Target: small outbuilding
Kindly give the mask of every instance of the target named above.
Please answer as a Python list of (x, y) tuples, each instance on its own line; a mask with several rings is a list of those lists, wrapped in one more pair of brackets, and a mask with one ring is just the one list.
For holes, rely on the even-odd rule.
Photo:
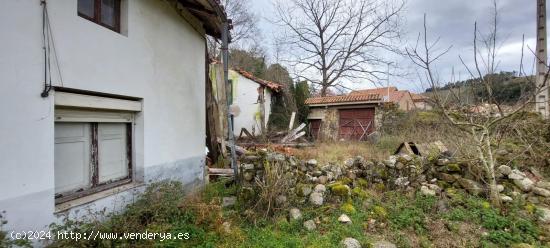
[(377, 130), (381, 121), (381, 107), (384, 101), (379, 94), (352, 94), (348, 95), (308, 98), (305, 102), (310, 108), (310, 113), (308, 118), (311, 136), (319, 140), (365, 140), (369, 134)]

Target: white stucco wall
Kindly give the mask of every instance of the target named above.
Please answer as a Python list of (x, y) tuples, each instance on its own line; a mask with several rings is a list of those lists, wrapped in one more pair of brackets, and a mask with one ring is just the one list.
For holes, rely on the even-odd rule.
[[(205, 130), (204, 84), (205, 80), (205, 35), (191, 26), (166, 1), (126, 0), (127, 28), (125, 35), (117, 33), (77, 16), (77, 0), (49, 0), (48, 7), (53, 36), (63, 82), (61, 82), (56, 64), (52, 62), (53, 84), (59, 86), (142, 98), (143, 111), (136, 115), (135, 127), (134, 156), (137, 176), (143, 181), (147, 182), (167, 177), (180, 180), (187, 184), (202, 180), (204, 162)], [(42, 230), (55, 219), (54, 210), (54, 93), (47, 98), (39, 97), (43, 87), (42, 11), (39, 0), (2, 0), (0, 4), (0, 84), (4, 93), (0, 99), (0, 202), (0, 211), (7, 210), (8, 229), (19, 230)], [(102, 199), (103, 205), (108, 206), (109, 198)]]
[[(233, 104), (234, 108), (238, 109), (238, 114), (234, 118), (234, 132), (237, 137), (240, 133), (242, 128), (246, 128), (247, 130), (255, 135), (261, 134), (260, 119), (259, 115), (260, 109), (260, 104), (258, 103), (258, 92), (259, 84), (245, 77), (234, 71), (230, 70), (229, 72), (229, 76), (233, 83)], [(271, 113), (271, 90), (266, 87), (264, 88), (265, 106), (265, 114), (264, 127), (266, 127)]]

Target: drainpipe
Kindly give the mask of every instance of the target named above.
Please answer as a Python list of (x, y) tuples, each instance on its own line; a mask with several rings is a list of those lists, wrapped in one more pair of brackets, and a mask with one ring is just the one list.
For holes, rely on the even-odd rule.
[[(228, 136), (230, 149), (231, 165), (234, 171), (234, 177), (237, 184), (239, 180), (238, 177), (238, 168), (236, 158), (235, 146), (235, 142), (233, 128), (233, 124), (231, 120), (232, 113), (230, 111), (230, 103), (232, 96), (227, 93), (232, 91), (226, 89), (227, 109), (228, 117), (228, 126), (229, 132)], [(222, 55), (224, 75), (224, 82), (226, 86), (231, 87), (229, 83), (228, 76), (228, 40), (229, 24), (227, 20), (223, 21), (222, 36)]]

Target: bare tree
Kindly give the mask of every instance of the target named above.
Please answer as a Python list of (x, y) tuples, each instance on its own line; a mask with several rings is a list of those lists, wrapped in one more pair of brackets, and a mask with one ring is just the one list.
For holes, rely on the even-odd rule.
[[(289, 58), (285, 61), (296, 68), (299, 77), (319, 86), (321, 90), (321, 95), (325, 96), (329, 87), (345, 87), (342, 83), (347, 80), (366, 80), (377, 83), (385, 73), (385, 69), (378, 70), (377, 68), (388, 63), (378, 52), (393, 52), (397, 51), (393, 41), (399, 37), (399, 17), (404, 5), (404, 1), (382, 0), (293, 0), (276, 3), (277, 22), (285, 31), (280, 38), (287, 45)], [(308, 72), (319, 76), (308, 76)]]
[[(469, 86), (471, 90), (475, 88), (483, 90), (481, 96), (477, 96), (471, 101), (462, 101), (456, 89), (451, 88), (447, 97), (438, 90), (443, 86), (436, 75), (434, 63), (449, 51), (450, 47), (443, 49), (438, 48), (439, 38), (432, 42), (428, 41), (428, 33), (425, 14), (424, 19), (424, 26), (423, 33), (419, 35), (416, 46), (407, 49), (407, 54), (413, 63), (423, 70), (424, 74), (421, 80), (426, 82), (433, 90), (432, 100), (445, 118), (455, 127), (463, 131), (475, 144), (476, 156), (480, 166), (485, 175), (480, 175), (480, 179), (485, 181), (489, 188), (489, 198), (494, 205), (500, 206), (500, 195), (497, 189), (496, 172), (495, 144), (497, 144), (499, 130), (503, 128), (504, 122), (512, 122), (514, 117), (534, 101), (534, 95), (530, 94), (522, 97), (519, 102), (505, 110), (503, 106), (494, 96), (494, 89), (498, 86), (491, 75), (496, 72), (498, 65), (497, 59), (499, 47), (497, 2), (493, 1), (493, 17), (490, 24), (490, 31), (484, 35), (478, 30), (477, 22), (474, 26), (473, 49), (473, 66), (468, 66), (460, 56), (459, 57), (473, 81)], [(523, 46), (520, 61), (520, 76), (525, 75), (523, 71)], [(534, 91), (538, 92), (543, 89), (537, 86)], [(451, 104), (448, 97), (456, 99)], [(532, 80), (532, 77), (526, 77), (527, 80)], [(479, 111), (482, 107), (487, 111)], [(543, 80), (547, 82), (547, 76)], [(482, 47), (478, 46), (481, 41)], [(547, 71), (549, 66), (545, 65)]]
[[(222, 3), (228, 16), (232, 20), (231, 41), (231, 47), (235, 47), (248, 50), (248, 46), (254, 48), (258, 47), (259, 39), (261, 38), (260, 31), (257, 25), (259, 21), (257, 16), (251, 10), (250, 4), (249, 0), (222, 0)], [(208, 40), (208, 46), (210, 57), (217, 57), (220, 45), (218, 41), (209, 37)]]

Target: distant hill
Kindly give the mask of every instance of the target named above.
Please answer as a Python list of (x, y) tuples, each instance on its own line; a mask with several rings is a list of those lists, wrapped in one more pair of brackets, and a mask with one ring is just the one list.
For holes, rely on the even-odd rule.
[[(501, 73), (488, 75), (484, 76), (489, 78), (492, 83), (493, 94), (496, 100), (497, 101), (503, 104), (511, 105), (519, 101), (522, 96), (534, 94), (535, 86), (535, 81), (533, 76), (519, 77), (515, 76), (515, 72), (499, 72)], [(448, 83), (444, 86), (439, 88), (438, 89), (442, 97), (449, 97), (449, 100), (452, 101), (450, 94), (450, 89), (452, 89), (459, 97), (462, 102), (474, 102), (474, 99), (486, 99), (487, 92), (484, 86), (479, 83), (479, 79), (469, 79), (462, 81)], [(425, 95), (429, 96), (433, 94), (434, 90), (431, 88), (427, 88)]]

